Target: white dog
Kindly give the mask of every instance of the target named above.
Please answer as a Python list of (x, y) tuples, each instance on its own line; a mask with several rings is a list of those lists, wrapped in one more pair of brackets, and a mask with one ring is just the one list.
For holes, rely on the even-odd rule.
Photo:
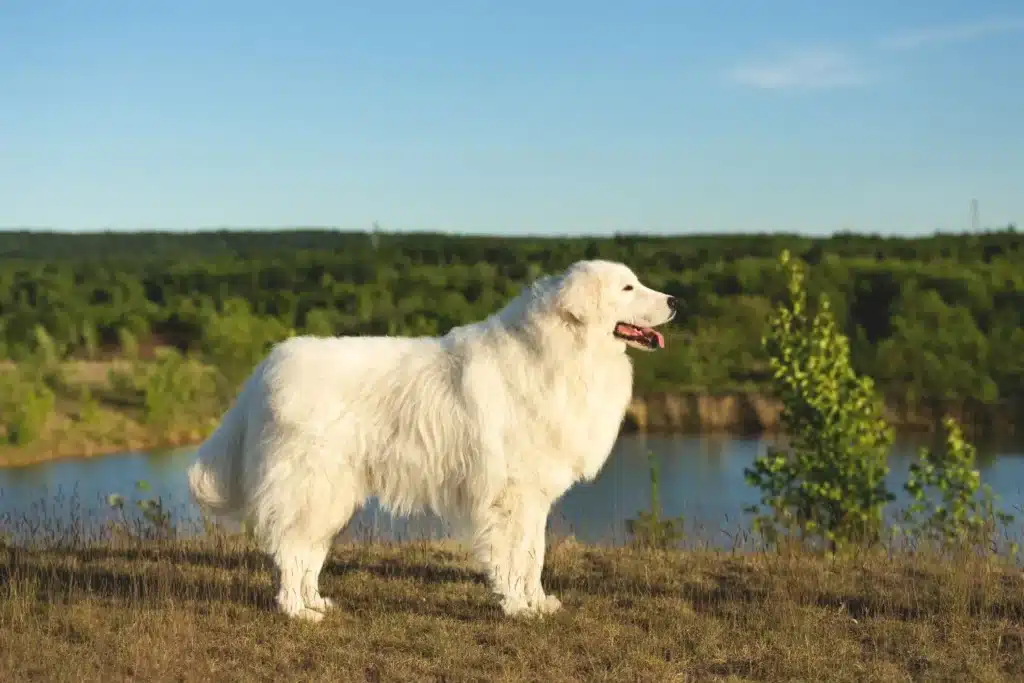
[(632, 366), (625, 346), (649, 350), (664, 348), (664, 338), (652, 328), (675, 317), (675, 299), (642, 285), (631, 270), (618, 262), (578, 261), (561, 274), (541, 278), (495, 314), (485, 320), (452, 329), (442, 337), (294, 337), (277, 345), (253, 372), (215, 433), (202, 445), (187, 475), (193, 496), (207, 512), (249, 519), (260, 547), (271, 555), (279, 571), (278, 606), (288, 616), (318, 621), (333, 603), (319, 593), (319, 575), (333, 539), (367, 498), (376, 495), (383, 506), (399, 516), (427, 509), (467, 531), (505, 614), (544, 614), (560, 609), (560, 601), (541, 588), (546, 522), (551, 505), (577, 481), (595, 478), (611, 452), (632, 394)]

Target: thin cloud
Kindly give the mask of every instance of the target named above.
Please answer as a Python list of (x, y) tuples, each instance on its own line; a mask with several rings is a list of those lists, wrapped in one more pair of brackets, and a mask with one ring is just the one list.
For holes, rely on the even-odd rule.
[(970, 42), (992, 37), (1001, 34), (1024, 31), (1024, 17), (1014, 18), (992, 19), (948, 25), (925, 27), (899, 32), (882, 39), (880, 43), (883, 48), (893, 50), (911, 50), (936, 45)]
[[(828, 47), (822, 48), (797, 50), (776, 58), (740, 64), (726, 72), (726, 78), (731, 82), (747, 87), (766, 90), (828, 89), (864, 86), (875, 79), (863, 66), (861, 57), (872, 56), (870, 48), (858, 54)], [(875, 43), (874, 57), (879, 57), (878, 50), (890, 52), (903, 52), (952, 44), (974, 42), (1012, 33), (1024, 33), (1024, 17), (1006, 17), (951, 24), (920, 27), (897, 32), (884, 37)]]
[(735, 67), (727, 72), (727, 77), (731, 82), (748, 87), (771, 90), (844, 88), (860, 86), (868, 82), (868, 75), (855, 59), (846, 53), (835, 49), (814, 49), (793, 52), (775, 60), (744, 64)]

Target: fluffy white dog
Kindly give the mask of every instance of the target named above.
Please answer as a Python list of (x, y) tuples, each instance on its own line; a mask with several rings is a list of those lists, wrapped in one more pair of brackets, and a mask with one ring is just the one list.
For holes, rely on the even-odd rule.
[(561, 274), (542, 277), (490, 318), (453, 329), (441, 337), (294, 337), (277, 345), (255, 369), (217, 429), (201, 447), (187, 475), (193, 496), (207, 512), (250, 520), (259, 546), (272, 557), (279, 571), (278, 606), (288, 616), (318, 621), (333, 603), (319, 593), (319, 575), (333, 539), (371, 495), (399, 516), (428, 509), (469, 533), (475, 558), (482, 564), (506, 614), (544, 614), (560, 609), (560, 601), (541, 586), (547, 516), (553, 503), (577, 481), (595, 478), (609, 456), (631, 397), (633, 376), (626, 346), (649, 350), (664, 348), (664, 337), (653, 328), (675, 317), (675, 299), (642, 285), (629, 267), (612, 261), (578, 261)]

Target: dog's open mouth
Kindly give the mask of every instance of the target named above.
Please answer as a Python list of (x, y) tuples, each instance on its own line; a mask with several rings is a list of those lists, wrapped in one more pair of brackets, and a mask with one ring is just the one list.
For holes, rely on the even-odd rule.
[(616, 324), (614, 331), (614, 335), (618, 338), (623, 340), (629, 345), (642, 350), (652, 350), (663, 349), (665, 345), (664, 337), (661, 333), (652, 328), (638, 326), (621, 322)]

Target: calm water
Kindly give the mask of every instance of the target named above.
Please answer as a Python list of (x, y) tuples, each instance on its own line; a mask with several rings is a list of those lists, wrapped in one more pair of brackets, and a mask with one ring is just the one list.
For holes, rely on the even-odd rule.
[[(770, 445), (768, 440), (721, 437), (685, 437), (623, 436), (597, 481), (573, 487), (555, 507), (550, 522), (553, 531), (574, 533), (583, 542), (622, 542), (626, 537), (623, 521), (650, 507), (650, 480), (647, 453), (652, 452), (660, 472), (660, 499), (665, 515), (684, 515), (692, 540), (728, 546), (730, 535), (748, 525), (742, 507), (758, 501), (758, 492), (743, 481), (743, 469)], [(176, 520), (187, 524), (198, 519), (198, 511), (189, 500), (184, 472), (192, 460), (193, 448), (146, 453), (127, 453), (90, 459), (57, 461), (19, 468), (0, 468), (0, 527), (44, 533), (78, 519), (89, 527), (112, 517), (105, 500), (109, 493), (120, 493), (131, 499), (137, 496), (134, 482), (146, 479), (153, 488), (143, 496), (159, 495)], [(1019, 517), (1024, 506), (1024, 444), (1018, 442), (979, 445), (981, 478), (1001, 497), (1001, 506)], [(392, 519), (372, 503), (361, 511), (345, 534), (396, 539), (443, 535), (446, 529), (434, 518)], [(891, 459), (891, 489), (898, 493), (921, 438), (900, 438)]]

